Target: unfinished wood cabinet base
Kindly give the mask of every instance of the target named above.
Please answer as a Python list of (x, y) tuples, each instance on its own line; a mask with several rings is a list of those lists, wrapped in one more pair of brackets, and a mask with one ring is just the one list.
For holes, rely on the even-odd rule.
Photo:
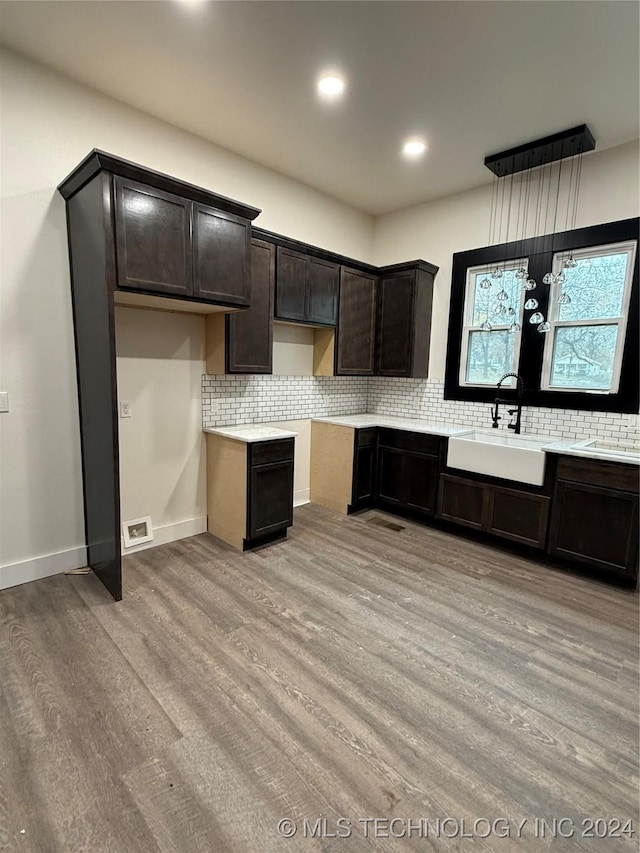
[(353, 478), (354, 443), (355, 432), (354, 428), (321, 422), (312, 422), (311, 431), (310, 499), (312, 503), (318, 503), (346, 516), (352, 500)]
[(207, 434), (207, 492), (208, 532), (231, 545), (238, 550), (243, 550), (247, 524), (247, 449), (244, 443), (217, 435)]

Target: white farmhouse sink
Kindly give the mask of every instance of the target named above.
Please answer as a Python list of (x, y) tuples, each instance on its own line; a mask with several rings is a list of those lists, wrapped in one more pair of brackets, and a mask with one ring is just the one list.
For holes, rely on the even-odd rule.
[(489, 430), (485, 431), (473, 431), (449, 438), (447, 460), (448, 466), (459, 469), (534, 485), (543, 485), (546, 456), (542, 448), (551, 442), (550, 437), (514, 435), (501, 430)]

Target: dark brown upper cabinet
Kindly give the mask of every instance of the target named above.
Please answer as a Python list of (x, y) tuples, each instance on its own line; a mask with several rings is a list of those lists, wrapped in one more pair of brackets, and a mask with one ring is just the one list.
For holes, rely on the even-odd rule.
[(252, 302), (249, 310), (226, 314), (226, 373), (272, 373), (274, 289), (275, 269), (275, 245), (252, 239), (251, 254)]
[(251, 293), (250, 272), (250, 220), (117, 176), (114, 180), (115, 206), (115, 223), (118, 288), (153, 294), (192, 298), (199, 301), (242, 307), (249, 306)]
[(193, 292), (192, 278), (191, 233), (192, 202), (179, 196), (128, 179), (116, 177), (114, 183), (116, 213), (115, 224), (117, 267), (117, 284), (119, 288), (179, 296), (191, 296)]
[(373, 375), (375, 367), (375, 342), (377, 277), (372, 275), (343, 267), (341, 271), (338, 328), (338, 340), (336, 358), (336, 375)]
[(428, 377), (428, 370), (432, 307), (434, 268), (423, 262), (399, 265), (386, 272), (382, 271), (378, 281), (377, 300), (376, 357), (376, 375), (421, 378)]
[(193, 296), (204, 301), (213, 301), (231, 305), (246, 306), (250, 304), (251, 292), (250, 267), (250, 222), (244, 218), (200, 204), (193, 204)]
[(276, 294), (275, 317), (280, 320), (326, 326), (335, 326), (336, 320), (340, 269), (339, 265), (287, 247), (277, 246)]

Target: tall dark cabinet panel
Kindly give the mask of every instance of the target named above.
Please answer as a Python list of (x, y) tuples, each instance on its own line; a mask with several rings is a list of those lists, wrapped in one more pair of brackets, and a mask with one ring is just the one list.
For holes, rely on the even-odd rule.
[(191, 202), (176, 195), (127, 179), (116, 177), (114, 181), (116, 208), (115, 224), (116, 232), (118, 287), (149, 292), (179, 296), (191, 296), (193, 292), (191, 245)]
[(342, 267), (341, 271), (336, 368), (336, 375), (373, 375), (375, 367), (376, 285), (378, 280), (375, 276)]
[(193, 293), (196, 298), (222, 302), (229, 305), (246, 306), (250, 304), (251, 289), (250, 284), (250, 224), (246, 219), (200, 204), (193, 204), (193, 261), (194, 283)]
[(378, 296), (376, 342), (376, 375), (424, 378), (428, 376), (428, 366), (432, 311), (433, 281), (437, 268), (423, 261), (417, 261), (410, 264), (396, 265), (382, 269), (378, 284)]
[(248, 294), (247, 274), (242, 281), (234, 278), (248, 272), (246, 256), (236, 230), (230, 237), (223, 226), (219, 250), (214, 244), (218, 226), (207, 225), (207, 234), (199, 227), (201, 265), (197, 287), (201, 288), (205, 270), (216, 270), (218, 290), (194, 293), (193, 244), (193, 211), (211, 210), (221, 212), (220, 220), (230, 213), (234, 228), (244, 220), (246, 234), (258, 210), (94, 149), (58, 187), (66, 202), (79, 405), (87, 562), (117, 601), (121, 598), (121, 537), (116, 359), (114, 323), (114, 299), (117, 291), (126, 291), (129, 299), (137, 290), (146, 300), (151, 293), (185, 308), (195, 301), (220, 305), (238, 304), (237, 293)]
[(114, 274), (114, 254), (110, 239), (110, 210), (103, 200), (109, 197), (109, 175), (99, 173), (67, 202), (68, 229), (80, 423), (82, 465), (84, 485), (84, 513), (88, 563), (115, 599), (120, 600), (122, 596), (120, 561), (121, 557), (117, 401), (115, 353), (114, 308), (108, 283)]
[(247, 310), (226, 315), (227, 333), (226, 371), (230, 373), (272, 373), (274, 290), (275, 266), (275, 245), (254, 239), (251, 243), (251, 284), (252, 300), (251, 307)]

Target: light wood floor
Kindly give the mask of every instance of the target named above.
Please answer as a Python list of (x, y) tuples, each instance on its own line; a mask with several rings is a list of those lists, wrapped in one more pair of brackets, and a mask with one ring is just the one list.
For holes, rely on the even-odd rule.
[[(636, 851), (638, 839), (582, 840), (582, 819), (638, 819), (638, 595), (537, 565), (532, 561), (403, 521), (399, 532), (380, 525), (380, 512), (345, 519), (314, 505), (299, 508), (288, 540), (255, 553), (239, 554), (205, 534), (125, 558), (125, 599), (116, 605), (94, 576), (58, 576), (0, 594), (0, 849), (48, 853), (80, 851), (130, 853), (345, 851)], [(426, 823), (408, 838), (384, 838), (385, 824), (363, 826), (360, 818), (399, 818), (392, 830), (400, 835), (408, 820), (465, 819), (467, 833), (476, 818), (527, 820), (521, 838), (424, 838)], [(554, 841), (535, 837), (534, 818), (573, 820), (576, 837)], [(304, 819), (327, 818), (325, 837), (340, 816), (352, 822), (351, 838), (304, 837)], [(286, 841), (277, 834), (282, 817), (298, 821), (297, 836)], [(460, 824), (447, 823), (444, 832), (455, 835)]]

